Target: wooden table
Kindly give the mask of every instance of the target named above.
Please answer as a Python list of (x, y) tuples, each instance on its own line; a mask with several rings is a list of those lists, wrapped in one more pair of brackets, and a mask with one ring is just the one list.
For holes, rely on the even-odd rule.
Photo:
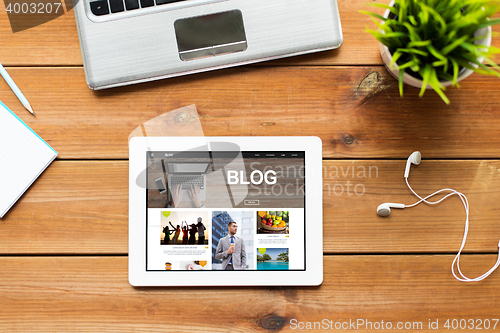
[[(366, 8), (364, 0), (338, 0), (345, 42), (339, 50), (97, 92), (86, 87), (74, 16), (72, 11), (50, 22), (15, 34), (11, 31), (4, 6), (0, 13), (0, 60), (36, 110), (37, 119), (26, 112), (4, 81), (0, 80), (0, 99), (60, 153), (56, 160), (0, 223), (0, 332), (75, 332), (86, 331), (175, 332), (179, 331), (222, 332), (296, 331), (305, 324), (319, 322), (348, 331), (362, 320), (359, 330), (373, 331), (390, 322), (393, 327), (412, 327), (406, 331), (429, 331), (429, 324), (437, 321), (442, 332), (448, 318), (450, 327), (466, 320), (467, 328), (490, 319), (490, 331), (500, 315), (500, 270), (481, 283), (458, 283), (449, 270), (462, 238), (465, 218), (461, 202), (456, 196), (435, 207), (423, 205), (391, 214), (387, 219), (376, 216), (376, 207), (383, 202), (415, 202), (402, 178), (407, 156), (414, 150), (421, 150), (424, 161), (412, 170), (410, 179), (416, 191), (424, 195), (447, 186), (466, 193), (471, 205), (471, 229), (461, 264), (466, 275), (477, 276), (491, 267), (496, 260), (500, 230), (500, 80), (475, 74), (462, 83), (462, 89), (448, 89), (451, 105), (446, 106), (432, 90), (419, 99), (417, 89), (406, 87), (404, 99), (399, 97), (397, 83), (382, 66), (377, 43), (364, 29), (372, 24), (369, 18), (357, 12)], [(323, 141), (325, 175), (324, 182), (324, 283), (318, 287), (277, 287), (255, 288), (134, 288), (128, 282), (128, 135), (138, 125), (168, 111), (192, 104), (196, 105), (205, 135), (318, 135)], [(500, 38), (496, 37), (493, 44), (500, 46)]]

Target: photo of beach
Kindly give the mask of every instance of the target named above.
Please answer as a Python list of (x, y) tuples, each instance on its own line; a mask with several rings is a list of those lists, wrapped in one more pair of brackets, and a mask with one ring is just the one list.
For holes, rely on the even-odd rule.
[(289, 270), (289, 248), (257, 248), (257, 270)]

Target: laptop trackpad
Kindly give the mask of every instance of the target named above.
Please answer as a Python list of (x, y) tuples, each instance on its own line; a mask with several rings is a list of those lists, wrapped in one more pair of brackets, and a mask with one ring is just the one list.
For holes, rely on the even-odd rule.
[(247, 49), (247, 44), (242, 15), (241, 11), (236, 10), (218, 13), (202, 16), (179, 19), (175, 21), (174, 25), (179, 53), (181, 60), (186, 61), (214, 56), (218, 55), (243, 51)]

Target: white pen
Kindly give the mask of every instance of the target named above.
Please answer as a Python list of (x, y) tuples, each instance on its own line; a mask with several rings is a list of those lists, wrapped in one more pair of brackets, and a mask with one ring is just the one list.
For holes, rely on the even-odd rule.
[(28, 101), (17, 86), (10, 76), (1, 64), (0, 65), (0, 73), (23, 105), (29, 112), (35, 116), (35, 114), (31, 106)]

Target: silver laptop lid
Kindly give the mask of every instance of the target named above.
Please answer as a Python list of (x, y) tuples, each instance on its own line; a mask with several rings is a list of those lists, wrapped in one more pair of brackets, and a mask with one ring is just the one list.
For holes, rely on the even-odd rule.
[(336, 0), (197, 0), (185, 0), (171, 3), (166, 0), (81, 0), (74, 6), (87, 82), (91, 89), (101, 89), (228, 67), (336, 48), (342, 44), (342, 34)]

